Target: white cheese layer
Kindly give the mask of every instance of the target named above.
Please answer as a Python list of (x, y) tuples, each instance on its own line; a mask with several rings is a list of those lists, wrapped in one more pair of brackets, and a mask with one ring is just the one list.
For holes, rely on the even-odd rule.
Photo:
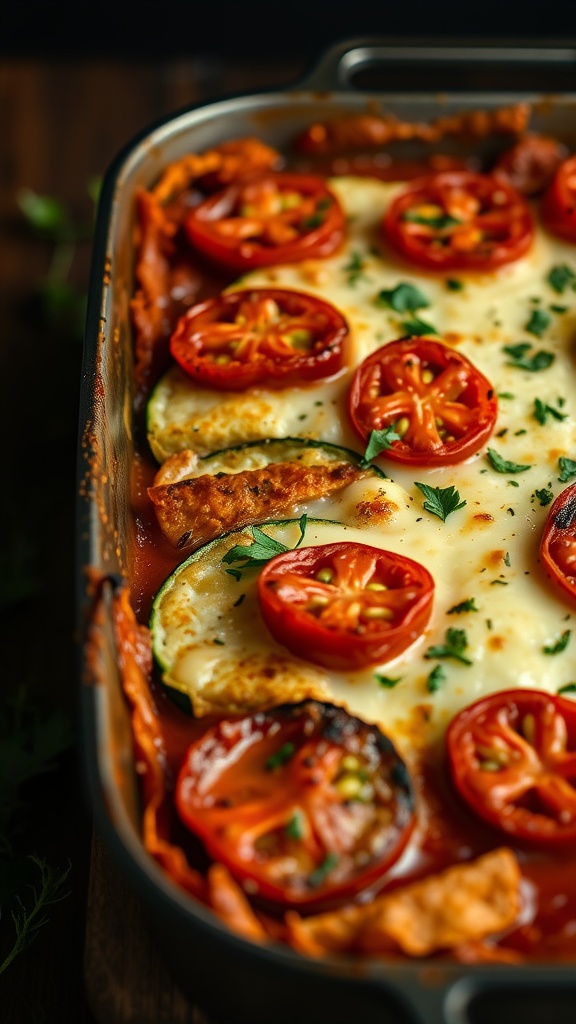
[[(382, 456), (378, 461), (394, 481), (397, 511), (387, 516), (369, 515), (379, 497), (348, 496), (348, 527), (333, 527), (333, 538), (358, 539), (402, 553), (421, 562), (435, 577), (436, 593), (433, 616), (425, 637), (393, 663), (359, 674), (328, 673), (295, 660), (272, 641), (259, 617), (251, 582), (237, 583), (218, 566), (207, 578), (201, 607), (203, 639), (194, 632), (198, 605), (187, 612), (183, 601), (175, 613), (183, 633), (170, 640), (169, 681), (190, 692), (215, 685), (224, 696), (233, 682), (242, 700), (255, 700), (272, 652), (275, 667), (274, 701), (291, 700), (301, 686), (343, 704), (366, 720), (380, 722), (409, 756), (410, 749), (438, 739), (454, 712), (484, 694), (511, 687), (533, 687), (553, 692), (576, 679), (576, 609), (548, 582), (537, 560), (538, 545), (551, 500), (564, 488), (559, 458), (576, 458), (576, 403), (575, 372), (576, 306), (571, 288), (559, 295), (547, 280), (551, 268), (564, 264), (576, 271), (574, 248), (538, 229), (533, 247), (525, 257), (491, 274), (424, 273), (395, 256), (380, 238), (379, 226), (386, 206), (400, 187), (364, 178), (342, 178), (331, 181), (348, 215), (349, 234), (346, 246), (332, 258), (253, 272), (235, 286), (284, 286), (317, 294), (340, 308), (351, 328), (350, 366), (339, 379), (306, 388), (226, 394), (197, 388), (175, 369), (158, 384), (149, 409), (150, 444), (158, 460), (186, 446), (200, 453), (268, 436), (308, 436), (363, 450), (347, 419), (347, 395), (353, 370), (364, 357), (386, 342), (410, 333), (407, 314), (399, 314), (378, 300), (380, 293), (407, 282), (417, 287), (429, 304), (416, 312), (444, 341), (465, 355), (490, 379), (499, 397), (499, 414), (493, 435), (480, 451), (464, 463), (438, 469), (402, 469)], [(465, 505), (443, 522), (426, 510), (418, 482), (434, 487), (455, 487)], [(522, 368), (506, 348), (524, 343), (526, 361), (543, 351), (554, 356), (550, 365), (540, 371)], [(447, 630), (463, 631), (462, 661), (449, 652), (428, 657), (430, 648), (449, 648)], [(314, 514), (344, 520), (343, 507), (324, 501)], [(516, 470), (499, 473), (486, 454), (489, 447)], [(247, 664), (237, 655), (237, 643), (248, 643), (256, 659)], [(316, 533), (309, 527), (305, 543), (317, 543)], [(232, 598), (245, 591), (247, 595), (237, 608)], [(223, 643), (204, 639), (212, 629)], [(532, 314), (536, 309), (545, 314), (535, 326)]]

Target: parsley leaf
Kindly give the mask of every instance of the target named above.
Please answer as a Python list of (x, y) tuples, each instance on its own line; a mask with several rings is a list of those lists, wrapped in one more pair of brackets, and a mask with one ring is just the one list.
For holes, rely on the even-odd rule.
[(576, 692), (576, 682), (572, 682), (564, 685), (558, 688), (557, 693), (559, 694)]
[(402, 321), (402, 330), (411, 336), (419, 337), (431, 334), (438, 335), (438, 330), (432, 325), (424, 321), (417, 317), (413, 317), (412, 319)]
[(348, 284), (352, 286), (356, 284), (361, 278), (366, 276), (364, 273), (364, 259), (362, 255), (359, 251), (353, 251), (350, 256), (349, 262), (343, 268), (348, 275)]
[(402, 439), (396, 432), (393, 424), (381, 430), (371, 430), (368, 442), (363, 458), (363, 462), (368, 462), (376, 457), (381, 452), (389, 449), (394, 441)]
[(448, 278), (445, 283), (448, 290), (455, 291), (460, 291), (464, 289), (464, 284), (461, 280), (452, 278)]
[(445, 521), (451, 513), (463, 507), (467, 504), (466, 500), (460, 500), (460, 494), (452, 485), (446, 488), (432, 487), (426, 484), (415, 481), (415, 484), (423, 494), (426, 500), (422, 503), (425, 510)]
[(567, 457), (561, 456), (558, 460), (560, 475), (558, 478), (559, 482), (567, 482), (576, 477), (576, 461), (573, 460)]
[(479, 610), (476, 605), (474, 597), (463, 601), (455, 605), (448, 609), (447, 614), (459, 614)]
[(437, 665), (429, 674), (427, 678), (426, 685), (428, 692), (433, 693), (440, 689), (446, 678), (446, 674), (443, 666)]
[(507, 473), (515, 474), (523, 472), (532, 468), (532, 465), (524, 464), (517, 464), (506, 460), (501, 456), (492, 448), (487, 448), (487, 457), (493, 469), (500, 473), (506, 474)]
[(391, 677), (382, 675), (378, 673), (375, 673), (375, 678), (378, 684), (386, 688), (392, 688), (401, 682), (402, 677)]
[(541, 309), (533, 309), (529, 318), (529, 319), (524, 328), (529, 333), (537, 337), (541, 337), (552, 321), (551, 315)]
[(445, 645), (435, 645), (429, 648), (424, 655), (425, 659), (440, 658), (451, 658), (460, 662), (466, 665), (471, 665), (473, 662), (463, 654), (468, 645), (466, 631), (454, 628), (448, 628), (445, 634)]
[(553, 655), (560, 653), (565, 650), (569, 642), (571, 634), (571, 630), (565, 630), (553, 643), (544, 645), (542, 649), (543, 653)]
[(293, 742), (286, 742), (273, 754), (267, 759), (265, 765), (267, 770), (272, 771), (284, 765), (295, 755), (296, 748)]
[(554, 496), (552, 491), (546, 488), (541, 489), (535, 489), (535, 496), (539, 501), (541, 507), (545, 507), (552, 502)]
[(317, 888), (322, 885), (330, 872), (337, 866), (339, 859), (336, 853), (330, 851), (314, 871), (308, 876), (308, 885), (313, 888)]
[(418, 288), (409, 283), (402, 282), (392, 289), (380, 291), (375, 301), (378, 306), (386, 306), (401, 314), (406, 313), (413, 313), (419, 309), (429, 307), (430, 304), (428, 300)]
[(302, 812), (297, 809), (285, 827), (285, 832), (288, 837), (296, 840), (300, 840), (304, 838), (304, 818)]
[[(240, 561), (244, 563), (237, 568), (228, 569), (225, 571), (239, 581), (243, 572), (247, 569), (264, 565), (275, 555), (291, 550), (288, 546), (274, 539), (254, 525), (251, 529), (253, 543), (248, 545), (234, 545), (223, 557), (221, 562), (230, 563)], [(301, 544), (305, 534), (307, 521), (307, 517), (305, 513), (299, 521), (300, 537), (293, 549), (294, 551)]]
[(568, 286), (573, 286), (576, 282), (576, 275), (572, 269), (566, 265), (559, 265), (552, 268), (547, 277), (547, 281), (550, 285), (558, 294), (562, 294)]
[(534, 403), (534, 409), (533, 413), (534, 417), (540, 424), (544, 425), (549, 416), (559, 421), (563, 421), (567, 418), (567, 414), (565, 414), (556, 408), (545, 403), (540, 398), (535, 398)]
[(528, 355), (533, 346), (528, 341), (514, 345), (504, 346), (504, 350), (510, 358), (508, 364), (517, 368), (526, 370), (530, 372), (538, 372), (547, 368), (552, 364), (555, 358), (554, 354), (543, 350), (539, 350)]

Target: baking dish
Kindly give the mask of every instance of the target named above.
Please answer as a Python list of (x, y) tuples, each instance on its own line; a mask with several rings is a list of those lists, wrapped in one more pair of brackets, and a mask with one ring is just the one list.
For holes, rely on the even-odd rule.
[(489, 47), (469, 49), (389, 48), (374, 41), (345, 43), (325, 53), (306, 80), (287, 92), (233, 97), (182, 112), (148, 130), (119, 154), (104, 181), (96, 231), (82, 381), (78, 477), (78, 566), (79, 648), (82, 678), (81, 705), (87, 782), (97, 824), (115, 859), (142, 897), (164, 955), (179, 984), (219, 1022), (265, 1024), (301, 1019), (345, 1024), (354, 1019), (435, 1022), (505, 1020), (510, 1002), (525, 1020), (540, 1020), (541, 1007), (554, 1008), (556, 1022), (574, 1019), (576, 990), (573, 968), (532, 965), (528, 968), (474, 967), (443, 963), (307, 961), (288, 949), (252, 946), (226, 930), (201, 906), (192, 903), (146, 854), (139, 840), (137, 776), (133, 762), (129, 716), (123, 695), (111, 619), (113, 590), (129, 571), (128, 556), (134, 529), (130, 504), (130, 482), (134, 444), (130, 309), (133, 268), (132, 236), (135, 191), (155, 180), (165, 165), (192, 150), (202, 150), (233, 136), (256, 134), (279, 149), (308, 123), (377, 103), (406, 120), (423, 119), (479, 105), (478, 93), (452, 91), (439, 96), (420, 91), (396, 93), (358, 92), (349, 83), (392, 66), (414, 69), (413, 79), (426, 80), (426, 68), (446, 67), (476, 69), (481, 79), (496, 62), (513, 78), (515, 69), (542, 82), (538, 91), (483, 91), (480, 104), (487, 108), (527, 99), (535, 105), (533, 129), (562, 137), (572, 148), (576, 141), (575, 94), (548, 95), (548, 76), (557, 82), (558, 68), (569, 77), (576, 53), (567, 48), (497, 50)]

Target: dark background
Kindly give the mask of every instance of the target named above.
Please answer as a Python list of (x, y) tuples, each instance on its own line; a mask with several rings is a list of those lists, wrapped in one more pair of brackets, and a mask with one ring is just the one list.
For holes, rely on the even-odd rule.
[[(35, 878), (27, 855), (35, 853), (57, 869), (72, 865), (61, 902), (51, 906), (32, 946), (20, 954), (0, 977), (2, 1019), (9, 1024), (95, 1024), (85, 996), (84, 951), (89, 902), (104, 896), (95, 890), (92, 821), (84, 784), (81, 742), (76, 716), (79, 682), (74, 603), (74, 500), (82, 337), (82, 302), (87, 288), (93, 206), (88, 194), (88, 182), (102, 176), (120, 149), (157, 120), (189, 105), (231, 94), (296, 83), (325, 48), (344, 39), (377, 38), (393, 46), (410, 43), (565, 44), (576, 37), (576, 4), (558, 0), (552, 5), (522, 5), (491, 2), (476, 4), (339, 2), (252, 0), (192, 0), (186, 3), (4, 3), (0, 19), (0, 378), (3, 384), (0, 415), (3, 479), (0, 507), (0, 581), (3, 663), (0, 727), (1, 758), (0, 803), (10, 824), (9, 847), (3, 840), (0, 853), (5, 905), (0, 923), (0, 964), (14, 940), (12, 914), (18, 896), (29, 906)], [(70, 246), (64, 278), (69, 297), (58, 310), (47, 305), (47, 280), (54, 271), (54, 240), (31, 230), (21, 211), (20, 198), (23, 187), (65, 203), (71, 222), (88, 226)], [(450, 72), (402, 72), (394, 66), (387, 85), (451, 86)], [(146, 1024), (127, 1002), (122, 1020)], [(166, 1003), (164, 1020), (176, 1021), (176, 1012)], [(564, 75), (560, 88), (572, 88), (571, 75)], [(21, 767), (31, 777), (18, 786)], [(97, 1024), (116, 1024), (100, 1017)]]

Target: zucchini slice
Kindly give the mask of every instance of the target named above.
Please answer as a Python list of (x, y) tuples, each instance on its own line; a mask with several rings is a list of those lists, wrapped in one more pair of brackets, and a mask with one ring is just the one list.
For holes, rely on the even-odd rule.
[(269, 437), (281, 438), (291, 436), (321, 438), (337, 444), (355, 444), (352, 428), (342, 428), (347, 423), (346, 404), (348, 376), (313, 386), (273, 390), (250, 388), (242, 392), (223, 392), (197, 386), (177, 367), (172, 367), (158, 382), (150, 395), (147, 406), (147, 429), (148, 443), (155, 458), (160, 464), (175, 452), (190, 449), (201, 455), (251, 441), (262, 441)]
[[(166, 581), (154, 600), (150, 620), (153, 654), (165, 686), (188, 699), (194, 715), (240, 713), (310, 698), (318, 700), (332, 700), (331, 679), (342, 676), (296, 658), (273, 639), (261, 618), (257, 595), (258, 567), (243, 570), (239, 579), (228, 570), (232, 567), (222, 560), (234, 545), (249, 545), (254, 539), (251, 529), (233, 531), (201, 547), (182, 563)], [(385, 537), (327, 520), (308, 518), (302, 543), (307, 546), (350, 540), (385, 546)], [(302, 539), (301, 519), (269, 522), (262, 531), (288, 548), (294, 548)], [(356, 681), (364, 673), (355, 673)]]

